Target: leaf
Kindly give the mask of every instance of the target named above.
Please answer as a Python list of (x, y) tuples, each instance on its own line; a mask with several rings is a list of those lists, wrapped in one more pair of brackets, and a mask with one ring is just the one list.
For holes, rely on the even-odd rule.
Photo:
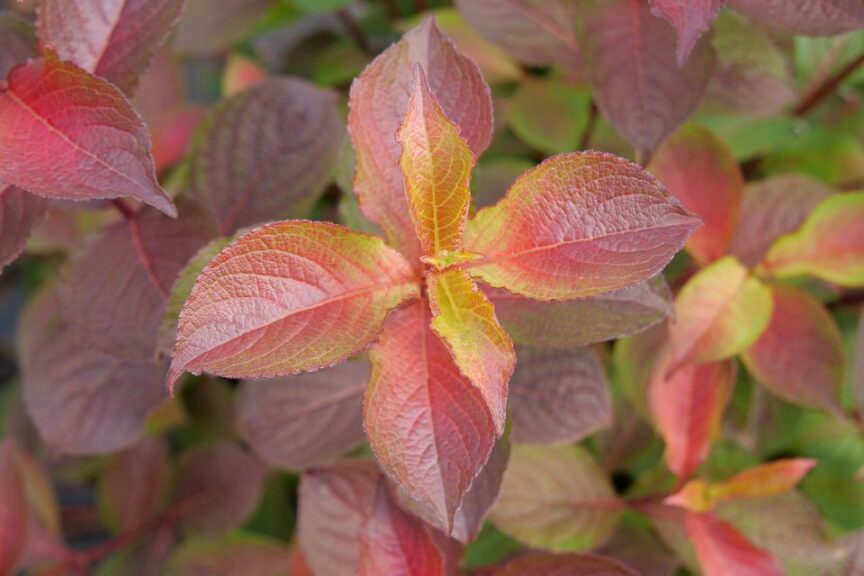
[(832, 35), (854, 30), (864, 26), (864, 6), (857, 0), (729, 0), (730, 6), (759, 22), (795, 34), (811, 35), (815, 36)]
[(45, 212), (46, 206), (46, 200), (30, 194), (20, 188), (0, 183), (0, 270), (18, 257), (24, 249), (33, 227)]
[(427, 276), (427, 290), (433, 316), (431, 326), (449, 350), (458, 369), (480, 392), (494, 421), (498, 435), (503, 434), (506, 417), (507, 386), (514, 369), (516, 359), (512, 341), (497, 321), (492, 304), (467, 274), (458, 270), (451, 270)]
[(636, 572), (613, 559), (595, 555), (563, 554), (556, 555), (550, 554), (543, 555), (535, 554), (514, 559), (492, 573), (492, 576), (638, 576)]
[(475, 162), (471, 150), (461, 137), (459, 127), (449, 120), (431, 92), (422, 67), (418, 64), (413, 64), (414, 81), (405, 116), (395, 137), (402, 147), (400, 164), (404, 177), (409, 210), (423, 251), (427, 257), (461, 252), (463, 231), (470, 203), (470, 176)]
[(28, 58), (35, 56), (38, 42), (32, 22), (10, 11), (3, 10), (0, 14), (0, 45), (4, 48), (0, 56), (0, 78), (5, 79), (12, 68)]
[(669, 338), (672, 349), (672, 360), (668, 370), (673, 371), (686, 364), (695, 364), (725, 359), (742, 352), (755, 342), (768, 326), (772, 312), (771, 290), (733, 257), (724, 257), (702, 270), (690, 279), (678, 295), (675, 302), (675, 321), (669, 324)]
[(613, 358), (613, 369), (622, 387), (622, 392), (638, 414), (642, 416), (647, 416), (648, 412), (647, 392), (660, 352), (667, 340), (667, 326), (664, 322), (635, 335), (618, 340), (614, 345)]
[(180, 204), (181, 216), (173, 220), (147, 207), (130, 219), (125, 219), (104, 229), (98, 237), (72, 258), (61, 274), (57, 289), (63, 319), (82, 339), (79, 345), (119, 358), (140, 362), (151, 361), (157, 357), (156, 340), (171, 289), (176, 277), (191, 257), (215, 235), (215, 227), (196, 206), (188, 204)]
[(394, 138), (405, 115), (413, 81), (413, 65), (418, 62), (423, 68), (431, 91), (447, 118), (456, 125), (475, 157), (479, 157), (489, 144), (492, 132), (492, 105), (489, 90), (477, 65), (460, 53), (448, 38), (441, 33), (432, 19), (427, 19), (419, 26), (406, 33), (401, 40), (377, 57), (351, 85), (348, 127), (356, 156), (356, 170), (354, 185), (363, 213), (384, 230), (390, 243), (411, 258), (419, 257), (419, 245), (409, 211), (402, 171), (399, 165), (403, 147)]
[(173, 496), (174, 506), (182, 506), (187, 512), (181, 523), (183, 531), (188, 535), (202, 535), (212, 537), (227, 533), (241, 526), (253, 514), (263, 490), (266, 474), (264, 466), (237, 445), (227, 442), (219, 442), (193, 448), (181, 456), (177, 463)]
[[(377, 335), (388, 311), (417, 293), (418, 288), (407, 261), (377, 238), (324, 222), (289, 221), (264, 226), (240, 237), (214, 258), (201, 274), (180, 315), (178, 340), (167, 382), (172, 386), (185, 369), (196, 374), (205, 371), (227, 377), (271, 377), (324, 367), (341, 361), (367, 346)], [(236, 306), (241, 303), (249, 312), (238, 315)]]
[(344, 132), (335, 95), (303, 81), (290, 78), (274, 78), (267, 80), (222, 102), (208, 114), (202, 122), (191, 150), (191, 196), (211, 211), (219, 223), (221, 235), (229, 235), (241, 228), (281, 218), (304, 216), (332, 178)]
[(705, 576), (782, 576), (783, 572), (777, 560), (751, 543), (732, 526), (718, 520), (709, 514), (702, 514), (687, 512), (686, 517), (687, 533), (695, 548), (701, 569)]
[(788, 287), (772, 286), (773, 308), (770, 324), (757, 341), (744, 353), (743, 358), (746, 366), (760, 384), (783, 399), (793, 403), (837, 412), (841, 410), (840, 393), (843, 385), (845, 361), (842, 336), (831, 316), (819, 302), (805, 293)]
[(473, 480), (487, 462), (496, 438), (495, 424), (480, 390), (461, 374), (444, 344), (429, 326), (429, 314), (424, 303), (417, 303), (394, 313), (385, 326), (376, 345), (370, 352), (372, 372), (364, 401), (364, 423), (370, 446), (383, 470), (410, 496), (435, 513), (446, 534), (452, 531), (453, 518)]
[(274, 539), (246, 533), (239, 533), (214, 540), (210, 539), (196, 538), (187, 540), (174, 549), (165, 571), (166, 576), (241, 576), (252, 573), (258, 576), (284, 576), (292, 573), (292, 555), (290, 550), (282, 543)]
[(158, 514), (162, 508), (167, 491), (170, 469), (168, 449), (164, 442), (157, 438), (147, 438), (137, 445), (112, 456), (100, 477), (97, 492), (100, 512), (107, 525), (117, 534), (139, 528)]
[(860, 225), (864, 216), (864, 193), (849, 193), (833, 196), (824, 200), (814, 209), (796, 232), (778, 239), (770, 249), (761, 266), (769, 274), (782, 278), (804, 274), (809, 274), (843, 286), (864, 286), (864, 228)]
[(7, 439), (0, 443), (0, 501), (4, 502), (0, 510), (0, 572), (7, 574), (12, 574), (19, 558), (24, 549), (28, 513), (23, 483), (16, 461), (15, 448), (11, 441)]
[(395, 576), (412, 576), (416, 575), (441, 576), (452, 573), (447, 567), (448, 562), (443, 551), (436, 543), (436, 537), (425, 525), (399, 508), (389, 495), (386, 484), (380, 482), (370, 514), (363, 525), (360, 534), (360, 551), (357, 576), (378, 576), (384, 574)]
[(695, 1), (677, 0), (650, 0), (649, 4), (654, 15), (665, 20), (675, 28), (677, 37), (676, 59), (679, 67), (683, 67), (700, 37), (710, 29), (723, 4), (723, 0), (699, 0)]
[(291, 469), (302, 469), (337, 456), (362, 442), (364, 438), (362, 423), (362, 397), (367, 385), (369, 370), (365, 363), (347, 362), (318, 372), (261, 381), (247, 381), (242, 384), (236, 399), (236, 416), (238, 432), (261, 457), (276, 467)]
[(720, 503), (726, 500), (763, 498), (783, 494), (793, 489), (816, 464), (814, 459), (782, 459), (745, 470), (722, 482), (710, 483), (700, 480), (691, 480), (677, 492), (664, 500), (665, 504), (684, 507), (694, 512), (706, 512), (712, 510)]
[(748, 184), (742, 202), (738, 230), (730, 248), (731, 253), (735, 255), (747, 266), (754, 266), (762, 260), (775, 240), (798, 229), (815, 207), (834, 192), (831, 188), (805, 175), (795, 174), (782, 174), (763, 180)]
[(676, 37), (673, 28), (651, 14), (647, 2), (640, 0), (615, 0), (599, 3), (586, 14), (584, 22), (585, 37), (583, 43), (586, 58), (590, 63), (590, 75), (596, 103), (603, 114), (642, 154), (652, 151), (663, 138), (671, 133), (695, 111), (708, 84), (714, 64), (714, 52), (707, 37), (695, 44), (685, 65), (679, 68), (676, 56)]
[(21, 319), (18, 335), (18, 355), (21, 365), (24, 402), (45, 444), (53, 450), (66, 454), (87, 455), (117, 451), (135, 444), (143, 435), (145, 422), (150, 412), (164, 400), (164, 366), (153, 362), (135, 362), (114, 357), (83, 345), (81, 336), (60, 319), (60, 305), (54, 289), (49, 288), (31, 301)]
[(57, 52), (61, 59), (70, 61), (85, 70), (110, 82), (127, 94), (132, 93), (141, 74), (146, 68), (156, 49), (163, 43), (179, 20), (185, 0), (71, 0), (42, 0), (38, 13), (38, 31), (41, 42)]
[(571, 442), (577, 442), (599, 430), (610, 426), (612, 421), (612, 409), (608, 383), (605, 372), (596, 355), (591, 349), (583, 348), (560, 350), (522, 347), (517, 350), (518, 363), (510, 384), (510, 415), (513, 427), (512, 434), (514, 442), (547, 444)]
[(220, 0), (219, 10), (214, 10), (211, 0), (187, 0), (186, 9), (172, 40), (172, 47), (174, 51), (186, 56), (202, 56), (213, 55), (232, 46), (242, 40), (251, 32), (257, 21), (263, 17), (272, 4), (271, 0)]
[(572, 68), (579, 67), (580, 53), (574, 25), (577, 15), (576, 6), (566, 0), (456, 0), (455, 4), (467, 22), (485, 37), (500, 45), (521, 63), (530, 66), (546, 66), (557, 64)]
[(522, 81), (510, 101), (507, 114), (510, 126), (519, 138), (533, 148), (547, 154), (553, 154), (573, 151), (579, 147), (580, 140), (588, 125), (591, 100), (589, 91), (574, 88), (558, 79), (536, 79), (529, 76)]
[(0, 166), (0, 180), (45, 197), (78, 200), (113, 198), (130, 196), (148, 204), (173, 217), (177, 209), (156, 181), (148, 131), (142, 120), (119, 91), (106, 81), (91, 75), (74, 65), (49, 54), (47, 58), (29, 61), (10, 71), (7, 86), (0, 93), (0, 153), (4, 160)]
[(557, 155), (522, 175), (513, 185), (504, 199), (494, 206), (480, 210), (466, 228), (465, 249), (484, 256), (461, 266), (486, 283), (527, 297), (546, 300), (582, 298), (632, 286), (651, 278), (664, 267), (698, 224), (656, 180), (634, 164), (601, 151)]
[(298, 538), (307, 561), (315, 574), (326, 574), (336, 576), (355, 576), (360, 552), (359, 535), (363, 524), (372, 508), (380, 478), (377, 466), (370, 460), (346, 460), (325, 466), (308, 470), (302, 476), (299, 491)]
[(229, 55), (225, 65), (222, 78), (222, 96), (228, 98), (259, 84), (267, 80), (268, 76), (267, 70), (256, 60), (238, 52)]
[(687, 248), (701, 264), (705, 264), (725, 256), (737, 228), (741, 201), (744, 190), (744, 178), (731, 152), (718, 137), (708, 130), (697, 125), (687, 125), (665, 140), (653, 156), (648, 169), (673, 195), (680, 199), (685, 209), (702, 219), (704, 226), (694, 232), (687, 242)]
[(708, 454), (712, 442), (718, 433), (723, 414), (731, 396), (735, 381), (735, 366), (733, 361), (717, 362), (685, 366), (667, 376), (670, 357), (668, 347), (661, 355), (654, 369), (648, 390), (648, 397), (650, 413), (666, 445), (664, 456), (667, 466), (682, 480), (689, 478)]
[(673, 306), (668, 287), (661, 274), (646, 282), (617, 291), (582, 299), (558, 301), (539, 301), (516, 295), (502, 289), (484, 288), (486, 294), (494, 306), (498, 320), (515, 342), (528, 345), (567, 348), (611, 340), (639, 332), (659, 322), (672, 314)]
[(499, 497), (491, 513), (491, 521), (502, 531), (530, 547), (556, 551), (576, 551), (590, 549), (602, 543), (615, 528), (622, 505), (609, 484), (604, 472), (585, 449), (575, 445), (543, 446), (516, 445), (513, 449), (510, 464), (505, 474)]

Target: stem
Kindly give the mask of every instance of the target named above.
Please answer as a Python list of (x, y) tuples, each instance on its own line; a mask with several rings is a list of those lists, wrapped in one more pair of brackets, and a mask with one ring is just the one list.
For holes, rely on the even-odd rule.
[(597, 123), (598, 109), (593, 99), (590, 104), (589, 115), (587, 123), (579, 144), (579, 150), (586, 150), (589, 146)]
[(389, 19), (392, 20), (396, 20), (401, 18), (402, 14), (400, 9), (394, 0), (381, 0), (382, 5), (383, 5)]
[(864, 52), (855, 59), (850, 62), (834, 75), (822, 83), (806, 94), (798, 105), (793, 109), (793, 115), (799, 117), (804, 116), (834, 92), (840, 84), (861, 66), (864, 65)]
[(124, 218), (128, 220), (132, 220), (136, 217), (136, 213), (134, 209), (127, 203), (121, 198), (117, 198), (112, 200), (111, 201), (113, 205), (120, 213)]
[(419, 13), (425, 11), (428, 7), (427, 1), (425, 0), (414, 0), (414, 4), (415, 12)]
[(370, 51), (368, 43), (364, 33), (348, 10), (345, 7), (336, 12), (336, 15), (344, 27), (348, 35), (359, 49), (369, 55)]

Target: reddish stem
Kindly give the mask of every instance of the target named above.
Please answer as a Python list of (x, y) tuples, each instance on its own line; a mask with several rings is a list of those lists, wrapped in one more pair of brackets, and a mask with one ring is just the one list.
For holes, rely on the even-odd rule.
[(135, 219), (136, 213), (134, 209), (122, 199), (118, 198), (111, 201), (113, 205), (121, 214), (125, 219), (130, 220)]
[(855, 59), (850, 62), (833, 76), (807, 93), (793, 111), (793, 115), (800, 117), (804, 116), (834, 92), (840, 84), (861, 66), (864, 65), (864, 52)]

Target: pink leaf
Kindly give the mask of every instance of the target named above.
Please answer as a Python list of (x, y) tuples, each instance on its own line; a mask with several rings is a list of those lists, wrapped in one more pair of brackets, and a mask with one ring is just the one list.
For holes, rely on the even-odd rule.
[(561, 554), (557, 555), (549, 554), (541, 555), (527, 555), (511, 561), (493, 572), (491, 576), (638, 576), (637, 572), (613, 559), (594, 555)]
[(23, 250), (33, 227), (45, 212), (46, 203), (44, 199), (30, 194), (20, 188), (0, 183), (0, 270), (18, 257)]
[(29, 61), (11, 71), (6, 88), (0, 92), (0, 153), (4, 160), (0, 166), (0, 179), (42, 196), (76, 200), (111, 198), (129, 196), (147, 203), (171, 216), (176, 216), (176, 208), (156, 181), (148, 131), (140, 117), (115, 87), (68, 62), (61, 62), (54, 54), (42, 59)]
[(620, 290), (582, 299), (558, 301), (540, 301), (513, 294), (503, 289), (485, 288), (485, 292), (494, 305), (497, 318), (515, 342), (528, 345), (567, 348), (577, 346), (585, 346), (634, 334), (654, 325), (672, 314), (673, 307), (668, 287), (660, 274), (646, 282)]
[(579, 48), (575, 31), (577, 13), (573, 4), (565, 0), (456, 0), (457, 7), (468, 23), (489, 39), (502, 46), (519, 61), (530, 66), (545, 66), (557, 64), (575, 68), (579, 65)]
[(842, 336), (832, 317), (821, 303), (805, 293), (791, 288), (776, 285), (771, 288), (774, 304), (770, 322), (764, 333), (744, 354), (743, 358), (747, 367), (759, 383), (778, 396), (792, 403), (839, 412), (841, 408), (840, 395), (844, 379), (845, 358)]
[(498, 204), (479, 211), (466, 228), (465, 249), (483, 256), (461, 266), (484, 282), (530, 298), (549, 300), (564, 300), (592, 296), (638, 284), (652, 277), (664, 267), (698, 225), (698, 220), (689, 214), (657, 181), (638, 166), (610, 154), (594, 151), (556, 155), (522, 175)]
[(99, 508), (102, 515), (108, 525), (116, 532), (125, 532), (139, 527), (157, 515), (162, 508), (166, 495), (170, 471), (168, 449), (164, 442), (157, 438), (147, 438), (138, 445), (112, 456), (100, 478), (98, 489)]
[(708, 130), (697, 125), (687, 125), (664, 141), (652, 158), (648, 170), (658, 178), (672, 194), (679, 198), (686, 209), (702, 219), (704, 226), (694, 232), (688, 240), (687, 247), (697, 260), (704, 265), (725, 255), (737, 228), (741, 201), (744, 190), (744, 178), (732, 153), (717, 136)]
[(510, 384), (509, 410), (512, 421), (512, 435), (514, 442), (545, 443), (576, 442), (611, 424), (612, 420), (612, 410), (608, 383), (604, 369), (592, 349), (582, 348), (559, 350), (521, 347), (517, 351), (517, 367)]
[(150, 413), (164, 398), (164, 367), (154, 362), (136, 362), (117, 358), (87, 347), (83, 338), (59, 318), (60, 306), (53, 289), (49, 289), (31, 301), (22, 318), (19, 330), (19, 357), (21, 361), (23, 392), (26, 406), (42, 438), (49, 447), (60, 452), (83, 455), (116, 451), (132, 445), (143, 436), (145, 421)]
[(725, 0), (649, 0), (652, 13), (656, 16), (664, 19), (675, 28), (677, 36), (677, 43), (676, 56), (679, 67), (683, 66), (700, 37), (710, 29)]
[(340, 118), (335, 94), (300, 80), (274, 77), (221, 103), (205, 117), (191, 151), (191, 194), (217, 218), (221, 235), (230, 235), (240, 228), (288, 217), (304, 216), (331, 178), (344, 134), (344, 124)]
[(435, 513), (446, 534), (452, 532), (453, 518), (473, 480), (488, 459), (496, 438), (496, 429), (487, 405), (479, 391), (458, 369), (444, 344), (429, 326), (430, 315), (425, 303), (417, 303), (392, 315), (370, 355), (373, 368), (364, 403), (364, 422), (370, 445), (383, 469), (410, 496)]
[(177, 506), (181, 506), (189, 512), (183, 516), (182, 527), (187, 534), (199, 534), (207, 536), (214, 536), (226, 533), (240, 527), (254, 512), (263, 489), (267, 470), (256, 459), (234, 444), (222, 442), (197, 447), (183, 454), (177, 464), (173, 501)]
[(695, 548), (700, 566), (705, 576), (780, 576), (784, 573), (777, 560), (763, 550), (756, 547), (732, 526), (716, 519), (712, 515), (688, 512), (685, 519), (687, 533)]
[(91, 73), (106, 79), (128, 94), (133, 91), (141, 74), (147, 66), (156, 49), (166, 38), (179, 19), (185, 0), (43, 0), (40, 5), (38, 27), (41, 42), (57, 52), (62, 59), (70, 61)]
[(614, 0), (601, 3), (586, 16), (584, 48), (591, 70), (591, 78), (598, 107), (604, 115), (641, 153), (650, 153), (664, 137), (671, 133), (695, 111), (709, 80), (714, 63), (714, 54), (708, 39), (704, 38), (695, 45), (686, 64), (679, 69), (676, 57), (676, 39), (674, 30), (669, 24), (653, 16), (645, 0)]
[(336, 576), (355, 576), (360, 552), (359, 536), (363, 524), (371, 511), (381, 477), (375, 462), (368, 460), (349, 460), (309, 470), (302, 475), (299, 492), (298, 537), (307, 561), (315, 573)]
[(858, 29), (864, 25), (864, 5), (858, 0), (729, 0), (730, 5), (755, 20), (764, 24), (782, 29), (793, 34), (821, 36), (833, 35)]
[[(379, 238), (351, 231), (341, 226), (323, 222), (289, 221), (264, 226), (238, 238), (212, 260), (199, 277), (180, 315), (178, 338), (167, 383), (172, 387), (184, 370), (198, 373), (205, 371), (228, 377), (269, 377), (325, 367), (343, 360), (367, 346), (376, 337), (389, 310), (418, 293), (418, 287), (408, 263)], [(238, 304), (247, 312), (238, 316)]]
[(471, 149), (475, 157), (479, 157), (489, 144), (492, 132), (492, 107), (489, 90), (477, 65), (460, 53), (448, 38), (441, 33), (431, 18), (405, 34), (401, 40), (377, 57), (352, 84), (348, 125), (356, 155), (356, 170), (354, 185), (363, 213), (383, 229), (391, 243), (410, 257), (420, 256), (420, 248), (408, 207), (403, 177), (399, 162), (402, 150), (395, 137), (406, 111), (413, 79), (412, 66), (418, 62), (425, 72), (429, 87), (448, 119), (459, 127), (461, 136)]
[(291, 469), (302, 469), (334, 457), (363, 441), (362, 412), (362, 397), (368, 381), (369, 370), (368, 365), (355, 362), (347, 362), (318, 372), (274, 379), (243, 382), (236, 400), (237, 426), (238, 432), (252, 447), (255, 451), (274, 466)]
[(27, 501), (22, 478), (18, 468), (14, 445), (8, 439), (0, 442), (0, 501), (2, 505), (0, 509), (0, 573), (7, 574), (12, 574), (20, 556), (24, 549), (28, 516)]

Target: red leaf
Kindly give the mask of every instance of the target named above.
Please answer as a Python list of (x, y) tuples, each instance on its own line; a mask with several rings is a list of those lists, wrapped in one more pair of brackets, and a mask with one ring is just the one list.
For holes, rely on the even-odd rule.
[(701, 36), (707, 32), (722, 7), (724, 0), (649, 0), (652, 13), (656, 16), (664, 19), (675, 28), (677, 36), (677, 45), (676, 54), (678, 66), (682, 67), (686, 62), (692, 50)]
[(556, 301), (540, 301), (516, 295), (502, 289), (484, 287), (487, 296), (493, 303), (498, 320), (515, 342), (528, 345), (567, 348), (611, 340), (639, 332), (659, 322), (672, 314), (673, 307), (669, 290), (663, 277), (659, 275), (646, 282), (621, 290), (583, 299)]
[(665, 22), (653, 16), (645, 0), (614, 0), (601, 3), (586, 16), (584, 49), (591, 68), (591, 77), (597, 104), (604, 116), (643, 154), (652, 151), (663, 138), (671, 133), (695, 111), (707, 86), (714, 63), (714, 54), (708, 39), (704, 38), (695, 45), (686, 64), (679, 69), (676, 58), (676, 39), (674, 30)]
[(347, 362), (318, 372), (267, 380), (243, 382), (236, 399), (236, 415), (238, 432), (252, 447), (255, 451), (274, 466), (291, 469), (302, 469), (334, 457), (363, 441), (362, 412), (362, 397), (367, 385), (369, 373), (368, 365), (355, 362)]
[(735, 364), (731, 361), (684, 366), (667, 378), (670, 356), (667, 348), (656, 364), (648, 390), (649, 407), (654, 421), (666, 443), (665, 458), (668, 467), (682, 480), (689, 478), (708, 454), (712, 441), (719, 431), (720, 422), (735, 383)]
[(241, 228), (281, 218), (304, 216), (331, 178), (344, 134), (344, 126), (338, 112), (336, 95), (303, 81), (289, 78), (275, 78), (266, 81), (221, 103), (204, 118), (191, 153), (191, 194), (217, 218), (221, 235), (229, 235)]
[(7, 439), (0, 443), (0, 501), (2, 505), (0, 509), (0, 574), (12, 574), (25, 545), (28, 512), (27, 501), (22, 479), (17, 464), (14, 445)]
[(23, 250), (33, 227), (44, 213), (46, 206), (46, 200), (30, 194), (20, 188), (0, 183), (0, 270), (18, 257)]
[(567, 350), (542, 349), (522, 347), (517, 350), (518, 363), (510, 385), (509, 409), (512, 422), (512, 437), (514, 442), (543, 443), (577, 442), (612, 423), (612, 410), (608, 383), (604, 369), (592, 349), (578, 348)]
[(60, 305), (53, 289), (49, 288), (31, 301), (22, 318), (18, 333), (24, 401), (43, 440), (49, 447), (63, 453), (84, 455), (116, 451), (132, 445), (142, 437), (144, 424), (149, 414), (164, 398), (164, 366), (153, 362), (136, 362), (117, 358), (87, 347), (84, 338), (59, 319)]
[(4, 160), (0, 166), (0, 179), (42, 196), (76, 200), (111, 198), (130, 196), (153, 206), (171, 216), (176, 216), (176, 208), (156, 181), (148, 131), (142, 120), (119, 91), (106, 81), (91, 75), (74, 65), (51, 55), (44, 59), (29, 61), (11, 71), (6, 88), (0, 92), (0, 155)]
[(603, 152), (582, 152), (555, 156), (522, 175), (513, 185), (504, 199), (494, 206), (480, 210), (466, 228), (465, 249), (484, 257), (462, 264), (463, 268), (487, 283), (530, 298), (549, 300), (582, 298), (632, 286), (651, 278), (664, 267), (699, 223), (656, 180), (635, 164)]
[[(200, 275), (180, 315), (178, 338), (167, 383), (172, 387), (184, 370), (196, 373), (203, 371), (230, 377), (269, 377), (316, 369), (342, 361), (368, 345), (377, 335), (388, 311), (418, 293), (418, 287), (408, 263), (378, 238), (325, 222), (288, 221), (264, 226), (240, 237), (213, 259)], [(247, 313), (237, 315), (239, 304)]]
[(108, 526), (115, 532), (125, 532), (139, 527), (159, 513), (164, 503), (170, 473), (167, 446), (160, 438), (147, 438), (137, 445), (113, 456), (100, 477), (98, 489), (98, 495), (100, 511)]
[(370, 445), (383, 469), (410, 496), (435, 513), (446, 534), (452, 530), (454, 516), (474, 478), (487, 462), (496, 438), (496, 431), (490, 412), (479, 390), (459, 371), (444, 344), (429, 326), (430, 315), (425, 303), (417, 303), (392, 314), (371, 353), (372, 373), (364, 402), (364, 422)]
[(844, 379), (845, 358), (842, 336), (833, 319), (821, 303), (805, 293), (791, 288), (775, 285), (771, 288), (774, 304), (770, 324), (754, 345), (745, 352), (743, 358), (747, 367), (759, 383), (778, 396), (792, 403), (839, 412), (841, 408), (840, 394)]
[(310, 469), (303, 474), (299, 489), (298, 538), (308, 563), (315, 573), (336, 576), (356, 576), (360, 550), (359, 537), (362, 526), (372, 508), (380, 481), (380, 474), (374, 462), (369, 460), (347, 460), (323, 467)]
[(179, 19), (185, 0), (44, 0), (40, 3), (38, 26), (41, 42), (57, 52), (62, 59), (70, 61), (91, 73), (106, 79), (128, 94), (133, 91), (141, 74), (147, 66), (155, 51), (166, 38)]
[(493, 572), (491, 576), (639, 576), (637, 572), (613, 559), (594, 555), (563, 554), (557, 555), (548, 554), (544, 555), (531, 555), (512, 560), (499, 569)]
[(399, 164), (402, 148), (395, 138), (406, 111), (413, 80), (412, 66), (418, 62), (425, 72), (429, 87), (448, 119), (459, 127), (461, 136), (471, 149), (475, 157), (479, 157), (489, 144), (492, 132), (492, 107), (489, 90), (477, 65), (460, 53), (448, 38), (441, 33), (432, 19), (428, 19), (419, 26), (406, 33), (401, 40), (377, 57), (352, 84), (348, 125), (356, 155), (356, 170), (354, 185), (363, 213), (384, 230), (391, 243), (411, 258), (419, 256), (420, 248), (408, 207), (403, 176)]
[(839, 34), (845, 32), (855, 30), (864, 26), (864, 7), (859, 0), (729, 0), (730, 5), (755, 20), (764, 24), (782, 29), (793, 34), (814, 35), (818, 36)]
[(700, 567), (705, 576), (783, 576), (783, 571), (776, 559), (763, 550), (757, 548), (732, 526), (716, 519), (712, 515), (688, 512), (685, 519), (687, 532), (695, 548)]
[(22, 61), (35, 55), (37, 46), (37, 39), (31, 22), (8, 10), (4, 10), (0, 15), (0, 46), (4, 47), (0, 55), (0, 79), (5, 79), (11, 69)]
[(63, 319), (82, 339), (79, 345), (119, 358), (140, 362), (156, 359), (156, 338), (175, 279), (191, 257), (217, 233), (213, 224), (195, 205), (181, 203), (181, 216), (173, 220), (154, 210), (145, 208), (133, 217), (108, 227), (64, 268), (57, 289)]
[(737, 233), (730, 248), (731, 253), (736, 255), (746, 266), (754, 266), (762, 260), (770, 247), (779, 237), (797, 230), (816, 206), (833, 193), (831, 188), (805, 175), (797, 174), (782, 174), (770, 178), (752, 183), (747, 186), (741, 207)]
[(436, 540), (442, 541), (417, 519), (401, 510), (388, 493), (387, 485), (381, 481), (378, 487), (376, 497), (369, 516), (364, 523), (360, 533), (360, 552), (357, 576), (442, 576), (453, 573), (448, 569), (448, 560)]
[(664, 141), (653, 157), (648, 170), (658, 178), (672, 194), (679, 198), (685, 208), (702, 219), (704, 226), (694, 232), (687, 242), (688, 249), (701, 264), (709, 263), (725, 255), (737, 228), (740, 206), (744, 188), (743, 176), (732, 153), (717, 136), (708, 130), (697, 125), (688, 125)]
[(544, 66), (559, 64), (573, 68), (579, 65), (579, 48), (575, 31), (577, 13), (574, 5), (566, 0), (456, 0), (456, 6), (467, 21), (483, 35), (502, 46), (520, 62), (529, 66)]
[(222, 442), (197, 447), (183, 454), (177, 463), (176, 476), (173, 500), (176, 506), (181, 506), (189, 512), (183, 516), (182, 527), (187, 534), (199, 534), (211, 537), (229, 532), (241, 526), (255, 510), (266, 480), (266, 468), (253, 457), (236, 445)]

